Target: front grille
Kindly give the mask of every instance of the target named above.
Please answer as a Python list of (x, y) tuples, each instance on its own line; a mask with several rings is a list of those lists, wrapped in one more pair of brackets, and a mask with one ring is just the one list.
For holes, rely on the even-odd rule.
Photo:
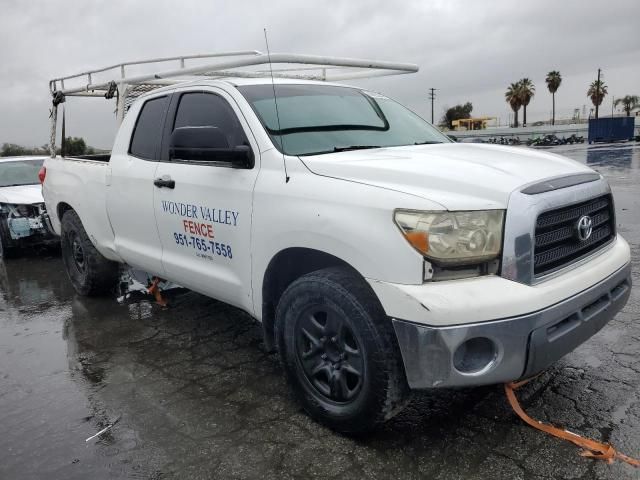
[[(615, 229), (613, 203), (609, 194), (591, 200), (570, 206), (545, 212), (538, 216), (536, 223), (534, 257), (534, 275), (541, 275), (569, 264), (609, 242), (615, 236)], [(584, 216), (590, 216), (592, 223), (592, 234), (587, 240), (581, 240), (578, 236), (578, 220)]]

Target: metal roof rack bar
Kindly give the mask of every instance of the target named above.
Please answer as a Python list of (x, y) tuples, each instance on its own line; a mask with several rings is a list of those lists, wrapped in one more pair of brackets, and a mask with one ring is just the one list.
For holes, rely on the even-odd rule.
[[(216, 72), (223, 72), (226, 77), (230, 69), (270, 64), (294, 64), (306, 66), (296, 70), (309, 70), (308, 66), (313, 65), (323, 71), (319, 78), (327, 81), (409, 73), (414, 73), (418, 71), (418, 66), (411, 64), (349, 58), (308, 55), (277, 53), (269, 55), (256, 51), (248, 52), (233, 52), (195, 56), (174, 57), (141, 61), (115, 65), (78, 74), (54, 79), (49, 82), (52, 93), (58, 90), (56, 84), (60, 81), (61, 91), (64, 95), (97, 90), (108, 90), (113, 81), (121, 84), (134, 85), (156, 80), (168, 79), (190, 75), (207, 74), (207, 76), (216, 76)], [(215, 56), (219, 57), (234, 56), (247, 56), (245, 58), (223, 61), (218, 63), (188, 67), (184, 67), (182, 62), (180, 68), (176, 69), (128, 77), (124, 76), (107, 82), (91, 83), (92, 75), (127, 65), (138, 65), (190, 58), (207, 58)], [(87, 75), (88, 84), (82, 86), (66, 88), (62, 82)], [(333, 75), (334, 67), (365, 69), (365, 72), (346, 73)], [(287, 77), (300, 78), (299, 75), (286, 74), (297, 69), (289, 67), (283, 70), (273, 69), (281, 77)], [(239, 77), (244, 72), (236, 72)], [(374, 74), (371, 70), (378, 70)]]
[(63, 82), (67, 80), (78, 78), (87, 75), (89, 80), (93, 74), (102, 73), (111, 70), (120, 69), (120, 73), (121, 79), (125, 77), (125, 67), (129, 66), (144, 65), (154, 63), (164, 63), (172, 61), (179, 61), (181, 67), (185, 67), (185, 60), (212, 58), (220, 57), (243, 56), (253, 56), (262, 54), (262, 52), (255, 50), (247, 50), (245, 51), (238, 51), (224, 52), (205, 54), (197, 54), (180, 56), (164, 57), (142, 60), (126, 62), (84, 72), (67, 76), (52, 79), (49, 83), (58, 82)]

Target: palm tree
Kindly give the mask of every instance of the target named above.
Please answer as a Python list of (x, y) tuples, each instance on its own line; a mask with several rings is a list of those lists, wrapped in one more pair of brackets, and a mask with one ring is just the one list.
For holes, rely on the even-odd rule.
[(549, 72), (545, 80), (549, 91), (552, 95), (552, 125), (555, 125), (555, 94), (558, 89), (560, 85), (562, 80), (560, 72), (554, 70)]
[(640, 108), (640, 97), (635, 95), (625, 95), (624, 97), (616, 99), (614, 103), (616, 107), (620, 104), (622, 104), (627, 116), (630, 116), (632, 110), (637, 109), (635, 108)]
[(527, 118), (526, 114), (527, 110), (527, 106), (532, 98), (535, 94), (535, 87), (532, 81), (527, 78), (523, 78), (518, 82), (520, 86), (520, 91), (521, 103), (523, 107), (523, 127), (526, 127), (527, 122)]
[(518, 111), (522, 105), (520, 91), (520, 86), (519, 81), (515, 83), (511, 83), (506, 92), (505, 95), (506, 100), (509, 104), (514, 113), (514, 127), (518, 128)]
[(588, 90), (587, 95), (591, 100), (596, 109), (602, 104), (604, 98), (607, 94), (607, 86), (605, 85), (603, 80), (594, 80), (591, 84)]

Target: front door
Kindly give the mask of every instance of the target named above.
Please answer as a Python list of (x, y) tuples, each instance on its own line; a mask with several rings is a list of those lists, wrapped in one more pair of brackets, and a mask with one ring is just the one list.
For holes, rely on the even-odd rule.
[(205, 90), (175, 92), (165, 130), (165, 137), (169, 137), (175, 128), (204, 126), (213, 127), (226, 136), (228, 146), (249, 145), (256, 156), (254, 168), (235, 168), (223, 162), (209, 163), (179, 159), (170, 161), (165, 147), (155, 175), (159, 184), (154, 191), (156, 218), (162, 246), (162, 264), (169, 279), (188, 288), (250, 311), (252, 310), (250, 241), (253, 188), (259, 169), (258, 147), (234, 100), (221, 90), (211, 88)]

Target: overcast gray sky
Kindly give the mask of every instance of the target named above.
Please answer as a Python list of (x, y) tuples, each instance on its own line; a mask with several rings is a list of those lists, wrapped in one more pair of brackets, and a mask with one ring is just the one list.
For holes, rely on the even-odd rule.
[[(471, 100), (474, 115), (494, 115), (506, 123), (509, 110), (503, 95), (508, 84), (526, 76), (534, 81), (537, 92), (528, 109), (528, 122), (550, 118), (551, 98), (544, 81), (547, 71), (560, 70), (564, 80), (557, 94), (557, 116), (571, 116), (573, 109), (591, 106), (585, 92), (601, 66), (609, 91), (602, 108), (610, 112), (612, 97), (640, 93), (640, 0), (514, 1), (443, 0), (367, 1), (242, 1), (184, 0), (177, 2), (159, 0), (51, 1), (0, 0), (0, 141), (39, 146), (48, 140), (49, 78), (120, 62), (152, 57), (244, 49), (264, 50), (263, 27), (268, 28), (271, 51), (371, 58), (418, 63), (420, 73), (357, 83), (384, 92), (430, 119), (430, 108), (427, 98), (427, 87), (437, 87), (436, 120), (442, 116), (445, 107)], [(72, 99), (67, 102), (67, 135), (82, 136), (93, 146), (109, 148), (115, 132), (114, 105), (98, 99)]]

